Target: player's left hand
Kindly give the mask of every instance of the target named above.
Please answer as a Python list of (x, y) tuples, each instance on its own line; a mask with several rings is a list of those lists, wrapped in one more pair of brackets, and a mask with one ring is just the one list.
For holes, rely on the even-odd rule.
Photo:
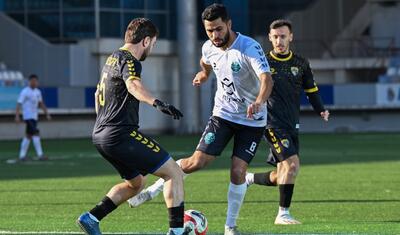
[(49, 122), (51, 119), (52, 119), (49, 113), (48, 115), (47, 113), (46, 118)]
[(250, 104), (247, 109), (247, 118), (252, 119), (254, 119), (254, 114), (259, 112), (261, 105), (260, 103), (255, 102), (251, 104)]
[(326, 111), (320, 113), (321, 118), (325, 121), (327, 122), (329, 119), (330, 114), (328, 110), (324, 110)]

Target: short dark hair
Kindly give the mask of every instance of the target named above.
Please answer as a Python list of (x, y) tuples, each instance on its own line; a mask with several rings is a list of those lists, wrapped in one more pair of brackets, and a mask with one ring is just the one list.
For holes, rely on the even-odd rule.
[(39, 80), (38, 79), (38, 76), (35, 74), (31, 74), (30, 76), (29, 74), (28, 80), (35, 79)]
[(203, 21), (207, 20), (208, 21), (213, 21), (219, 18), (221, 18), (222, 21), (226, 22), (231, 19), (230, 18), (225, 6), (223, 4), (219, 4), (215, 3), (211, 5), (204, 9), (201, 16)]
[(140, 42), (144, 38), (148, 37), (152, 38), (159, 35), (159, 33), (158, 29), (149, 19), (145, 18), (134, 18), (129, 24), (126, 30), (125, 35), (125, 43), (131, 43), (136, 44)]
[(270, 25), (270, 31), (271, 29), (275, 29), (285, 26), (287, 26), (290, 32), (292, 32), (292, 25), (291, 21), (284, 19), (280, 19), (273, 21)]

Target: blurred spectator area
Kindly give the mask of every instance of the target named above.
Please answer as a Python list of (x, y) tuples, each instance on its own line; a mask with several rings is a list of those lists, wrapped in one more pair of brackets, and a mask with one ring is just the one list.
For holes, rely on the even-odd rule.
[[(94, 93), (103, 65), (110, 54), (122, 45), (125, 28), (131, 19), (138, 17), (148, 17), (160, 28), (160, 35), (152, 54), (143, 65), (142, 81), (156, 97), (180, 106), (182, 82), (190, 82), (191, 78), (181, 78), (179, 51), (190, 43), (180, 42), (178, 37), (179, 13), (177, 7), (183, 0), (0, 0), (0, 114), (5, 114), (11, 123), (19, 90), (27, 83), (23, 77), (33, 73), (38, 75), (43, 96), (52, 113), (68, 118), (79, 118), (79, 114), (92, 121), (94, 113)], [(332, 119), (331, 130), (339, 128), (359, 131), (368, 130), (391, 130), (390, 123), (384, 129), (380, 128), (388, 117), (398, 118), (400, 107), (400, 33), (398, 23), (400, 19), (400, 0), (219, 0), (184, 0), (194, 2), (188, 12), (192, 12), (198, 37), (192, 45), (199, 45), (193, 51), (197, 52), (196, 65), (201, 54), (201, 45), (206, 38), (200, 16), (205, 6), (215, 2), (226, 4), (232, 18), (234, 30), (254, 38), (261, 44), (266, 52), (272, 48), (268, 38), (269, 24), (277, 18), (290, 19), (293, 23), (294, 40), (291, 49), (309, 59), (317, 83), (324, 102), (335, 117), (340, 112), (343, 118)], [(171, 130), (179, 125), (172, 126), (169, 117), (157, 115), (152, 107), (142, 106), (139, 114), (143, 118), (141, 128), (147, 131)], [(201, 103), (196, 110), (201, 116), (202, 124), (206, 124), (213, 105), (213, 94), (216, 88), (214, 77), (200, 89)], [(311, 111), (307, 98), (303, 95), (301, 102), (306, 130), (321, 131), (320, 122), (314, 122), (313, 118), (320, 118)], [(79, 128), (84, 129), (93, 124), (87, 122)], [(195, 109), (182, 111), (195, 113)], [(0, 131), (10, 128), (6, 125)], [(54, 127), (54, 130), (68, 130)], [(48, 136), (62, 136), (55, 133)], [(87, 135), (77, 130), (81, 136)], [(190, 100), (194, 97), (183, 97)]]

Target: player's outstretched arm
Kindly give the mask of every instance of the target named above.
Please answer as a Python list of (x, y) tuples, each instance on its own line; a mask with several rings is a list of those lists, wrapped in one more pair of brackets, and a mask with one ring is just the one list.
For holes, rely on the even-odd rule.
[(175, 119), (179, 119), (184, 116), (183, 115), (179, 110), (172, 105), (168, 104), (157, 99), (151, 95), (149, 91), (145, 88), (140, 80), (136, 79), (129, 79), (126, 81), (126, 85), (129, 92), (131, 94), (137, 99), (142, 102), (144, 102), (154, 107), (158, 110), (173, 117)]

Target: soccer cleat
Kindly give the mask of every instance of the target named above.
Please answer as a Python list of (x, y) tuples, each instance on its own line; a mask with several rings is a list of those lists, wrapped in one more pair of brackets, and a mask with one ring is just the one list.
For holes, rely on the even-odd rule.
[(240, 233), (237, 228), (237, 226), (231, 227), (229, 227), (225, 225), (225, 228), (224, 235), (240, 235)]
[(281, 214), (277, 216), (274, 223), (276, 225), (287, 225), (300, 224), (302, 223), (292, 217), (290, 214)]
[(150, 194), (146, 189), (145, 189), (133, 197), (127, 200), (128, 203), (131, 208), (140, 206), (142, 204), (145, 202), (153, 199)]
[(168, 230), (167, 235), (189, 235), (192, 230), (192, 228), (188, 227), (184, 227), (184, 232), (183, 230), (182, 234), (177, 234), (171, 229), (169, 229), (169, 232)]
[(76, 222), (81, 229), (83, 231), (88, 235), (101, 235), (101, 232), (99, 227), (99, 223), (92, 219), (89, 214), (90, 213), (86, 212), (79, 217)]
[(30, 160), (30, 158), (28, 157), (21, 157), (23, 158), (18, 158), (17, 161), (20, 162), (26, 162)]
[(247, 188), (248, 187), (254, 183), (254, 173), (246, 173), (245, 180)]

